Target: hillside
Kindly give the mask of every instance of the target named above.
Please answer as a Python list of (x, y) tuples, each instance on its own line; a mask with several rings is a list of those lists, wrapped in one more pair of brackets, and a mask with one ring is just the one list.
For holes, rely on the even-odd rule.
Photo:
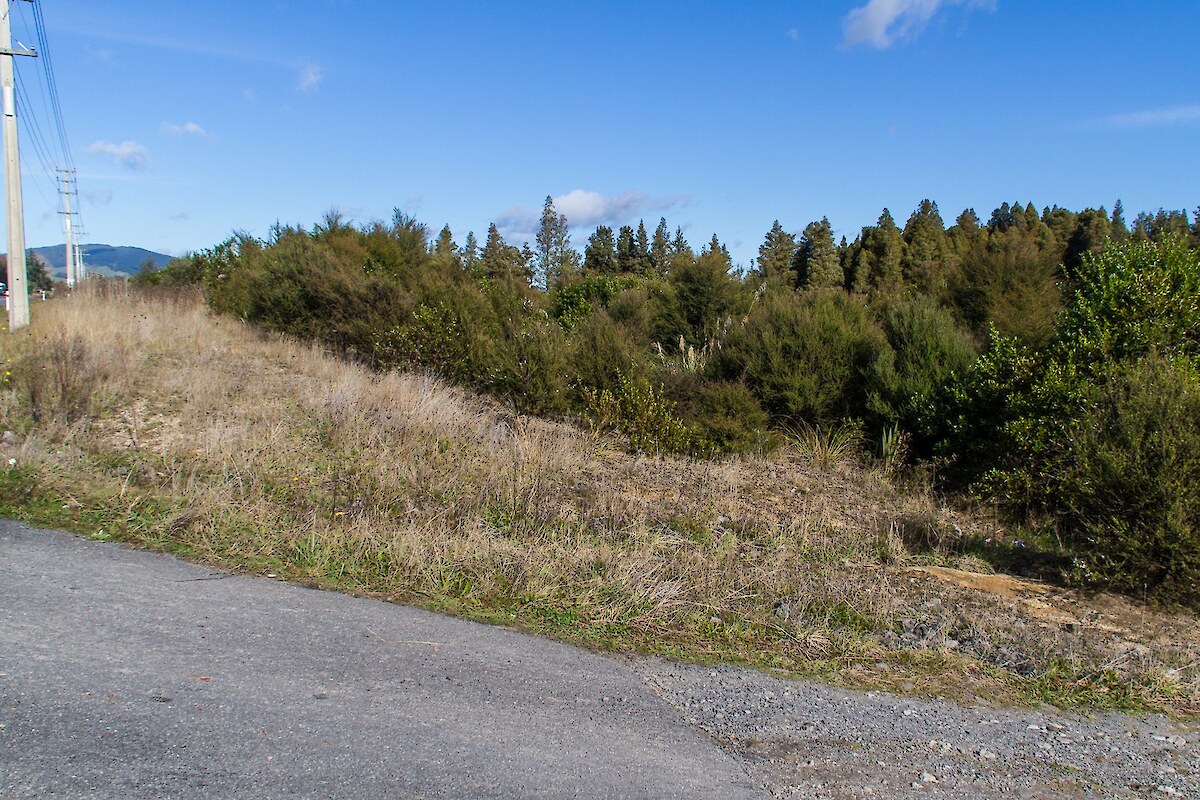
[(1200, 700), (1200, 632), (1191, 613), (1165, 614), (1119, 596), (1079, 592), (1018, 577), (1036, 556), (991, 517), (944, 507), (919, 480), (897, 481), (875, 464), (795, 438), (773, 453), (711, 460), (633, 454), (618, 436), (519, 415), (425, 375), (365, 371), (311, 347), (210, 314), (197, 294), (137, 295), (124, 286), (99, 286), (40, 305), (30, 336), (0, 338), (0, 355), (13, 364), (0, 396), (7, 433), (1, 446), (0, 513), (172, 551), (233, 568), (397, 600), (525, 628), (605, 649), (642, 651), (704, 661), (726, 661), (822, 677), (836, 683), (975, 698), (1194, 710)]
[[(133, 246), (116, 246), (92, 243), (82, 245), (84, 263), (90, 273), (108, 276), (116, 275), (129, 276), (137, 273), (146, 259), (153, 259), (156, 268), (162, 268), (173, 258), (168, 255)], [(65, 279), (65, 245), (52, 245), (30, 249), (49, 265), (52, 276), (56, 279)]]

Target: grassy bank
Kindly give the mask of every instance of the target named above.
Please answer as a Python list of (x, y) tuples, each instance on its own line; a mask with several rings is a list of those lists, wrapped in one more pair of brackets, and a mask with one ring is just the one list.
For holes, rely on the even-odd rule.
[(748, 664), (843, 683), (980, 699), (1196, 710), (1200, 703), (1200, 631), (1193, 615), (1157, 612), (1111, 596), (1090, 597), (992, 572), (996, 564), (1035, 568), (1039, 560), (987, 517), (942, 508), (929, 493), (839, 455), (820, 437), (796, 440), (772, 455), (710, 461), (631, 455), (619, 441), (566, 424), (518, 416), (425, 376), (374, 374), (302, 345), (211, 315), (195, 295), (133, 295), (123, 286), (92, 286), (38, 307), (32, 328), (0, 338), (6, 374), (0, 405), (5, 430), (0, 513), (180, 553), (226, 567), (387, 598), (533, 630), (599, 648)]

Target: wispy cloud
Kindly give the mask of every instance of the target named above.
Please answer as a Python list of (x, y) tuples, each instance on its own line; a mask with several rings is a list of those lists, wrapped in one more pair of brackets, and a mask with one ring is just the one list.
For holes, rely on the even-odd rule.
[(1191, 104), (1162, 109), (1141, 111), (1110, 116), (1104, 119), (1103, 123), (1105, 127), (1124, 129), (1135, 129), (1173, 126), (1194, 123), (1200, 123), (1200, 104)]
[(208, 132), (198, 124), (192, 121), (189, 121), (181, 125), (169, 122), (164, 122), (161, 127), (162, 132), (168, 135), (176, 137), (186, 135), (200, 137), (208, 137)]
[[(686, 202), (686, 195), (676, 195), (656, 197), (639, 190), (630, 190), (618, 195), (608, 196), (589, 190), (575, 189), (568, 193), (552, 198), (557, 212), (565, 217), (573, 230), (585, 230), (601, 225), (614, 226), (631, 223), (636, 219), (652, 213), (662, 213)], [(518, 244), (523, 241), (532, 241), (540, 220), (541, 209), (531, 210), (523, 206), (516, 206), (502, 213), (496, 220), (496, 226), (510, 243)]]
[[(79, 35), (90, 39), (194, 55), (210, 60), (223, 60), (266, 65), (286, 71), (296, 70), (298, 78), (297, 87), (303, 91), (311, 91), (317, 88), (323, 76), (320, 68), (307, 62), (302, 57), (291, 57), (281, 56), (249, 45), (223, 44), (209, 41), (157, 35), (147, 35), (125, 30), (105, 30), (93, 28), (72, 27), (69, 23), (56, 26), (59, 32)], [(92, 58), (114, 58), (113, 51), (109, 49), (89, 51)]]
[(98, 140), (87, 148), (88, 152), (98, 153), (109, 156), (116, 162), (129, 169), (136, 170), (145, 168), (148, 164), (149, 156), (148, 150), (138, 142), (127, 140), (118, 144), (102, 140)]
[(962, 5), (972, 8), (994, 9), (995, 0), (870, 0), (866, 4), (851, 11), (843, 20), (844, 46), (852, 46), (865, 43), (879, 49), (887, 49), (897, 41), (917, 36), (941, 8)]
[(113, 200), (113, 192), (109, 189), (101, 188), (103, 189), (86, 190), (81, 192), (83, 199), (87, 200), (90, 204), (97, 206), (102, 206), (109, 205)]
[(316, 90), (320, 85), (324, 77), (321, 69), (317, 65), (309, 64), (300, 68), (297, 81), (297, 90), (304, 92), (311, 92)]
[(89, 45), (85, 45), (84, 50), (84, 62), (89, 64), (96, 63), (111, 63), (114, 59), (114, 54), (111, 49), (103, 48), (94, 48)]
[(791, 27), (785, 31), (785, 36), (789, 39), (796, 42), (800, 41), (801, 37), (801, 32), (799, 28), (795, 27)]

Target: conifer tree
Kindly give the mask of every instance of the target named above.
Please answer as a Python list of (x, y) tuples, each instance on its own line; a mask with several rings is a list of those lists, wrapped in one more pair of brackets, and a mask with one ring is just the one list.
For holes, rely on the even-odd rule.
[(461, 262), (457, 245), (453, 240), (453, 236), (449, 225), (444, 225), (431, 247), (431, 251), (436, 260), (443, 264), (461, 267)]
[(905, 282), (923, 293), (938, 294), (944, 290), (951, 270), (951, 250), (946, 237), (945, 227), (935, 202), (925, 198), (910, 217), (902, 234), (906, 245), (901, 263), (901, 269)]
[(730, 275), (731, 259), (727, 249), (714, 234), (710, 243), (703, 248), (699, 257), (691, 258), (690, 251), (676, 254), (676, 263), (670, 279), (678, 299), (680, 310), (690, 329), (689, 341), (699, 346), (715, 333), (718, 320), (730, 310), (734, 297), (734, 280)]
[(638, 254), (644, 262), (645, 270), (649, 270), (651, 266), (650, 257), (650, 243), (646, 228), (643, 220), (639, 220), (639, 224), (636, 233), (636, 245)]
[(805, 228), (794, 257), (794, 267), (798, 283), (804, 289), (842, 287), (844, 280), (837, 249), (834, 243), (831, 225), (826, 217), (821, 220), (811, 223)]
[(1084, 256), (1090, 253), (1098, 253), (1111, 238), (1111, 224), (1107, 212), (1102, 208), (1098, 210), (1089, 208), (1082, 211), (1077, 215), (1076, 226), (1061, 258), (1062, 263), (1067, 275), (1073, 275), (1082, 264)]
[(1124, 210), (1122, 201), (1117, 198), (1112, 213), (1110, 223), (1110, 232), (1111, 236), (1115, 241), (1122, 242), (1126, 240), (1129, 236), (1129, 231), (1124, 216)]
[(564, 215), (558, 214), (554, 206), (552, 197), (547, 196), (545, 201), (538, 231), (535, 238), (537, 246), (529, 265), (533, 268), (537, 283), (549, 290), (559, 289), (578, 272), (579, 260), (578, 254), (571, 246), (568, 222)]
[(662, 217), (654, 233), (650, 248), (650, 257), (652, 268), (660, 275), (665, 274), (669, 267), (671, 245), (670, 236), (665, 217)]
[(597, 227), (595, 231), (589, 238), (585, 253), (583, 267), (584, 272), (589, 275), (614, 275), (618, 273), (618, 265), (616, 245), (611, 227), (601, 225)]
[(491, 280), (513, 280), (519, 278), (526, 278), (526, 259), (521, 250), (505, 242), (494, 223), (489, 226), (487, 240), (481, 253), (479, 266), (485, 277)]
[(685, 255), (690, 258), (694, 258), (694, 252), (685, 238), (681, 227), (677, 226), (674, 236), (671, 242), (671, 249), (672, 255)]
[(732, 267), (732, 260), (727, 247), (720, 242), (716, 233), (714, 233), (709, 244), (702, 248), (701, 256), (710, 255), (716, 255), (724, 264), (724, 269), (727, 273)]
[(453, 252), (456, 248), (451, 230), (449, 225), (444, 225), (433, 244), (432, 251), (437, 254), (444, 255)]
[(636, 274), (644, 274), (649, 271), (650, 259), (648, 250), (643, 247), (641, 240), (645, 238), (645, 229), (640, 224), (639, 229), (640, 233), (636, 233), (631, 226), (622, 226), (619, 232), (617, 240), (617, 254), (618, 268), (621, 273)]
[(469, 231), (467, 237), (466, 241), (460, 251), (460, 260), (463, 268), (469, 272), (474, 273), (479, 264), (479, 250), (477, 241), (473, 231)]
[(903, 288), (903, 278), (901, 266), (904, 250), (903, 235), (886, 207), (881, 214), (875, 226), (863, 228), (861, 243), (853, 260), (852, 290), (856, 292), (870, 292), (888, 295), (899, 294)]
[(796, 281), (793, 263), (797, 248), (795, 235), (784, 231), (779, 221), (775, 220), (763, 243), (759, 248), (758, 271), (764, 280), (775, 285), (794, 286)]

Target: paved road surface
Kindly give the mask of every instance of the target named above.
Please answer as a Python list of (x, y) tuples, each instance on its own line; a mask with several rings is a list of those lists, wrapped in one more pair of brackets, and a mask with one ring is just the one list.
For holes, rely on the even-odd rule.
[(758, 798), (764, 795), (742, 765), (685, 722), (633, 672), (615, 660), (545, 640), (377, 601), (309, 590), (266, 579), (232, 576), (168, 557), (0, 520), (0, 800), (36, 798), (563, 798)]

